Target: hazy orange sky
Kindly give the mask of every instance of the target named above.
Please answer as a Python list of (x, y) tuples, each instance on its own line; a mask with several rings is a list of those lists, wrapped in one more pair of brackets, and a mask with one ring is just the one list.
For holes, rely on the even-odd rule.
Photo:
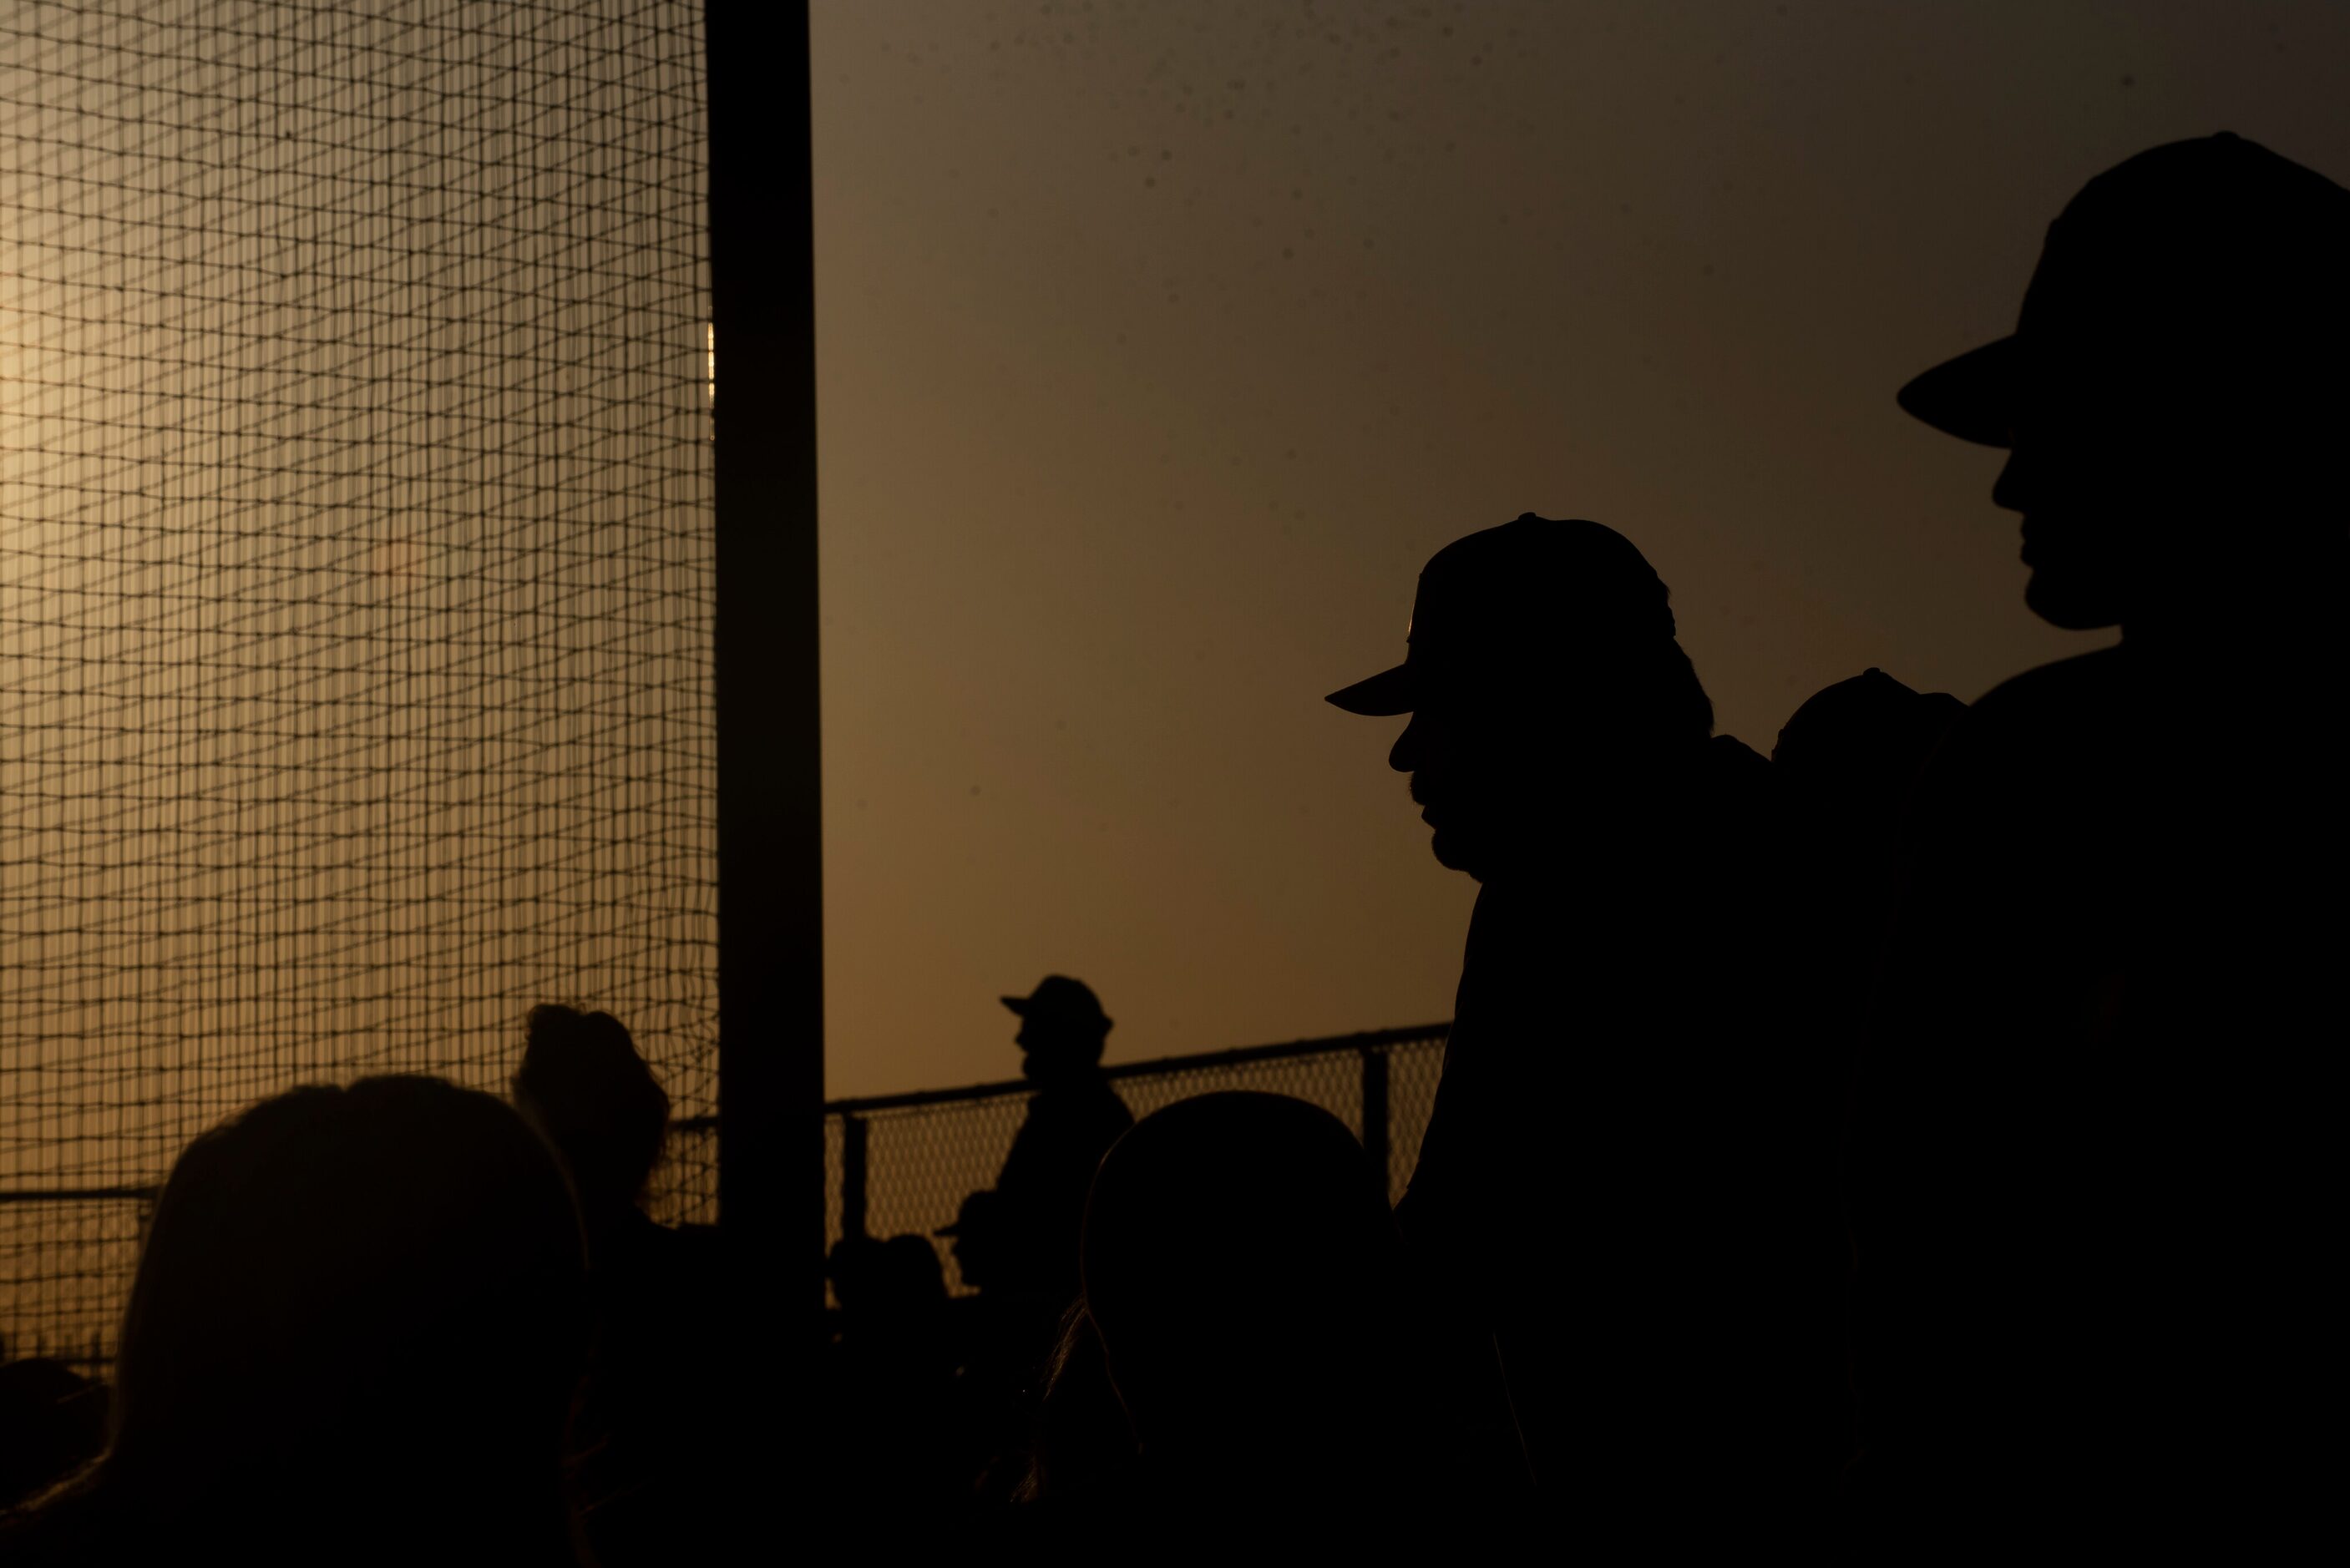
[(1347, 718), (1320, 696), (1399, 658), (1418, 566), (1451, 537), (1526, 512), (1602, 519), (1634, 538), (1661, 571), (1724, 730), (1763, 750), (1805, 695), (1869, 666), (1970, 699), (2011, 672), (2092, 645), (2041, 626), (2022, 607), (2014, 522), (1987, 503), (1999, 458), (1910, 423), (1891, 395), (1915, 369), (2008, 328), (2048, 221), (2088, 176), (2151, 143), (2230, 128), (2337, 178), (2350, 175), (2350, 6), (2250, 4), (1339, 4), (816, 0), (814, 26), (831, 1092), (852, 1095), (1009, 1075), (1013, 1022), (994, 1000), (1056, 970), (1093, 981), (1115, 1018), (1114, 1059), (1444, 1018), (1473, 886), (1437, 867), (1386, 752), (1401, 722)]

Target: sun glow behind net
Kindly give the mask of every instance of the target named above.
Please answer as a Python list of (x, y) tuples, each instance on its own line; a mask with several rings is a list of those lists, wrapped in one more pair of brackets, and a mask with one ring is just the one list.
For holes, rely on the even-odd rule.
[[(715, 1110), (714, 738), (709, 682), (712, 541), (699, 5), (644, 3), (293, 5), (118, 0), (11, 5), (0, 23), (0, 1336), (10, 1352), (106, 1358), (147, 1189), (194, 1132), (293, 1083), (414, 1070), (502, 1087), (528, 1006), (550, 999), (608, 1007), (629, 1023), (685, 1117)], [(681, 1147), (665, 1179), (665, 1216), (712, 1218), (707, 1148)]]

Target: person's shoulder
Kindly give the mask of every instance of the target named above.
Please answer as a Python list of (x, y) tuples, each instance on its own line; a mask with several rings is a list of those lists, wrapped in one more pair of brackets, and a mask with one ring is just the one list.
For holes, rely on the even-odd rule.
[(2006, 680), (1957, 715), (1921, 772), (1904, 814), (1904, 835), (1911, 855), (1924, 860), (1962, 859), (2026, 833), (2044, 833), (2055, 820), (2045, 808), (2052, 799), (2087, 800), (2116, 767), (2133, 766), (2137, 745), (2129, 733), (2137, 706), (2127, 700), (2134, 671), (2116, 647), (2036, 667)]
[(1972, 704), (1963, 722), (1964, 729), (1977, 733), (2004, 726), (2063, 720), (2086, 704), (2103, 701), (2124, 681), (2128, 664), (2117, 645), (2034, 668), (2003, 681)]
[(2117, 710), (2129, 668), (2116, 647), (2033, 668), (2000, 684), (1957, 716), (1928, 766), (1927, 781), (1950, 787), (1969, 787), (1972, 782), (2020, 767), (2035, 772), (2097, 740)]
[(1080, 1096), (1072, 1100), (1070, 1108), (1078, 1112), (1089, 1122), (1113, 1121), (1120, 1126), (1130, 1125), (1133, 1119), (1130, 1110), (1112, 1082), (1105, 1076), (1092, 1080), (1081, 1087)]

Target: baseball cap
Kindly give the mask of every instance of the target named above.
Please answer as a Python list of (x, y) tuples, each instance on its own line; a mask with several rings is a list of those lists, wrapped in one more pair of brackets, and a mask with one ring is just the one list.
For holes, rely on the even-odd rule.
[(2224, 132), (2149, 149), (2091, 180), (2051, 226), (2014, 333), (1928, 369), (1897, 395), (1904, 410), (1944, 432), (1994, 448), (2008, 446), (2020, 399), (2033, 379), (2060, 365), (2075, 389), (2085, 371), (2090, 391), (2128, 389), (2133, 396), (2242, 398), (2248, 388), (2275, 387), (2309, 374), (2336, 375), (2346, 330), (2343, 279), (2350, 271), (2350, 190), (2254, 142)]
[(1080, 981), (1053, 973), (1045, 977), (1027, 997), (1005, 996), (1000, 999), (1005, 1007), (1024, 1019), (1037, 1018), (1057, 1022), (1108, 1023), (1093, 991)]
[(1421, 570), (1408, 633), (1405, 662), (1330, 694), (1325, 701), (1349, 712), (1371, 717), (1413, 712), (1428, 690), (1457, 682), (1523, 682), (1580, 655), (1629, 642), (1672, 641), (1676, 629), (1666, 587), (1636, 546), (1616, 531), (1588, 520), (1550, 520), (1527, 512), (1510, 523), (1466, 535), (1440, 550)]

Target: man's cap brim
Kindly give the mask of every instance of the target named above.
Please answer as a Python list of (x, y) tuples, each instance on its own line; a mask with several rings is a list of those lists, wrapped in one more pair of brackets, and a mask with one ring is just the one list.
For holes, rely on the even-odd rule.
[(1395, 716), (1413, 712), (1417, 702), (1417, 681), (1409, 665), (1399, 665), (1326, 696), (1326, 701), (1343, 711), (1363, 716)]
[(1030, 999), (1026, 997), (1006, 995), (1000, 998), (1003, 1004), (1014, 1013), (1025, 1017), (1030, 1010)]
[(1904, 411), (1938, 430), (1970, 442), (2003, 449), (2011, 444), (2018, 348), (2017, 339), (2012, 337), (1993, 341), (1925, 371), (1901, 389), (1897, 399)]

